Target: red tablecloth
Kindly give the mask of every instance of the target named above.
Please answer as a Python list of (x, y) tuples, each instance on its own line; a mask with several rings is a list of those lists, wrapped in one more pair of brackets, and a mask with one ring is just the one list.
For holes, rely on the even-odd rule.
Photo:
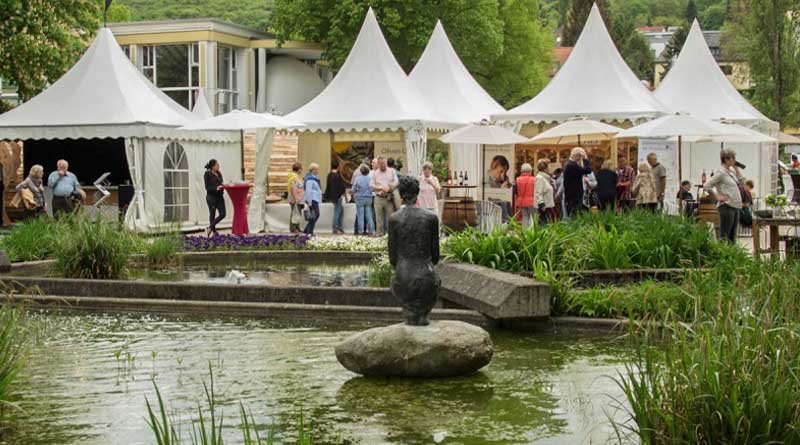
[(224, 185), (223, 187), (228, 193), (233, 205), (233, 220), (232, 233), (236, 235), (245, 235), (249, 233), (249, 229), (247, 219), (247, 200), (248, 192), (252, 185), (250, 184), (234, 184), (230, 185)]

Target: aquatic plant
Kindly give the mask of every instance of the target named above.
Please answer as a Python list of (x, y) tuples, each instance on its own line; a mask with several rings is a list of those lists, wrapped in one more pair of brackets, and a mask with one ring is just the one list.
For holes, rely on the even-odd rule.
[(369, 262), (367, 275), (368, 277), (368, 284), (373, 287), (389, 287), (392, 278), (394, 274), (394, 270), (391, 264), (390, 265), (388, 254), (384, 254), (375, 257)]
[(697, 303), (694, 323), (688, 326), (669, 319), (661, 332), (654, 328), (641, 335), (633, 333), (640, 343), (639, 352), (616, 379), (625, 394), (630, 422), (615, 424), (620, 439), (631, 435), (643, 444), (682, 443), (734, 443), (739, 444), (800, 443), (800, 406), (796, 403), (800, 396), (800, 307), (796, 283), (800, 282), (800, 265), (777, 262), (750, 262), (738, 269), (731, 263), (716, 268), (704, 278), (709, 284), (697, 283), (694, 296)]
[(58, 224), (66, 224), (67, 227), (59, 228), (55, 244), (56, 270), (66, 278), (103, 279), (115, 279), (123, 277), (126, 273), (129, 256), (135, 251), (140, 241), (137, 235), (116, 222), (99, 219), (95, 222), (85, 216), (77, 215), (69, 219), (63, 220)]
[(199, 236), (185, 236), (183, 239), (183, 246), (186, 251), (242, 250), (283, 250), (300, 249), (304, 248), (309, 240), (310, 236), (303, 234), (296, 235), (292, 234), (258, 234), (241, 236), (229, 234), (219, 234), (211, 237)]
[(183, 247), (181, 237), (175, 233), (160, 236), (145, 244), (144, 250), (147, 261), (151, 266), (163, 266), (168, 265), (176, 259), (178, 251)]
[(624, 286), (600, 286), (584, 290), (572, 290), (564, 294), (560, 300), (558, 306), (553, 308), (553, 315), (570, 315), (594, 318), (633, 318), (638, 320), (646, 318), (663, 318), (671, 314), (681, 320), (688, 320), (692, 317), (695, 303), (695, 299), (679, 285), (671, 282), (658, 282), (649, 280)]
[(52, 256), (54, 252), (55, 242), (55, 237), (58, 232), (55, 227), (59, 221), (45, 216), (31, 219), (15, 224), (10, 232), (1, 239), (0, 244), (8, 256), (11, 261), (32, 261), (45, 259)]
[(640, 211), (618, 214), (607, 212), (593, 213), (587, 212), (569, 220), (546, 225), (535, 224), (529, 228), (523, 228), (514, 221), (487, 234), (472, 228), (451, 235), (443, 246), (447, 259), (514, 272), (531, 272), (542, 267), (554, 271), (565, 271), (600, 269), (655, 268), (708, 267), (724, 255), (736, 255), (743, 260), (747, 255), (742, 248), (717, 242), (706, 227), (686, 218)]
[(19, 371), (23, 365), (24, 361), (23, 357), (24, 353), (24, 339), (20, 322), (21, 314), (19, 310), (7, 304), (0, 307), (0, 412), (5, 412), (4, 407), (11, 404), (9, 396), (13, 385)]
[[(203, 380), (205, 407), (198, 404), (196, 417), (188, 419), (191, 426), (190, 437), (192, 445), (224, 445), (223, 431), (224, 415), (217, 405), (217, 395), (215, 391), (214, 375), (211, 363), (209, 361), (209, 385)], [(147, 422), (152, 432), (157, 445), (182, 445), (186, 443), (183, 438), (180, 422), (174, 413), (168, 413), (165, 402), (158, 387), (157, 383), (153, 380), (157, 404), (156, 410), (145, 395), (145, 401), (148, 413)], [(276, 442), (278, 429), (274, 423), (267, 427), (266, 435), (262, 438), (257, 425), (251, 411), (240, 400), (239, 405), (239, 415), (240, 423), (238, 429), (242, 436), (242, 445), (272, 445)], [(306, 423), (302, 410), (299, 414), (298, 433), (298, 445), (314, 445), (313, 432), (313, 425)]]

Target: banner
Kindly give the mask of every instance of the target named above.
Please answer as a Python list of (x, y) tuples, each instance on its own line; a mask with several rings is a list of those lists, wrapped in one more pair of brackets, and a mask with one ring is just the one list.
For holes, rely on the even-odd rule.
[(408, 165), (407, 160), (407, 148), (405, 142), (399, 141), (374, 141), (374, 149), (375, 157), (393, 158), (397, 162), (399, 161), (402, 165), (402, 169), (400, 169), (400, 173), (404, 174), (408, 171), (407, 169)]
[(484, 200), (494, 200), (511, 202), (513, 197), (513, 186), (515, 167), (514, 145), (486, 145), (484, 151), (484, 162), (483, 164), (485, 169), (483, 177), (484, 183)]

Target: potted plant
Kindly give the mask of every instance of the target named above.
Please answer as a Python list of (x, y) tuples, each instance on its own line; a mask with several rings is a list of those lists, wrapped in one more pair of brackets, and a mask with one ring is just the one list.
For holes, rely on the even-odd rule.
[(774, 209), (773, 214), (774, 217), (779, 217), (785, 215), (784, 209), (788, 204), (788, 200), (786, 196), (782, 195), (770, 194), (765, 197), (765, 203), (770, 207)]

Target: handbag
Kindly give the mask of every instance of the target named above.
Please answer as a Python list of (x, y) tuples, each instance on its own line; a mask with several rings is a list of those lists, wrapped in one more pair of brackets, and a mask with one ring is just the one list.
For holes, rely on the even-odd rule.
[(313, 208), (310, 206), (303, 210), (303, 215), (305, 220), (307, 221), (311, 221), (317, 219), (317, 215)]

